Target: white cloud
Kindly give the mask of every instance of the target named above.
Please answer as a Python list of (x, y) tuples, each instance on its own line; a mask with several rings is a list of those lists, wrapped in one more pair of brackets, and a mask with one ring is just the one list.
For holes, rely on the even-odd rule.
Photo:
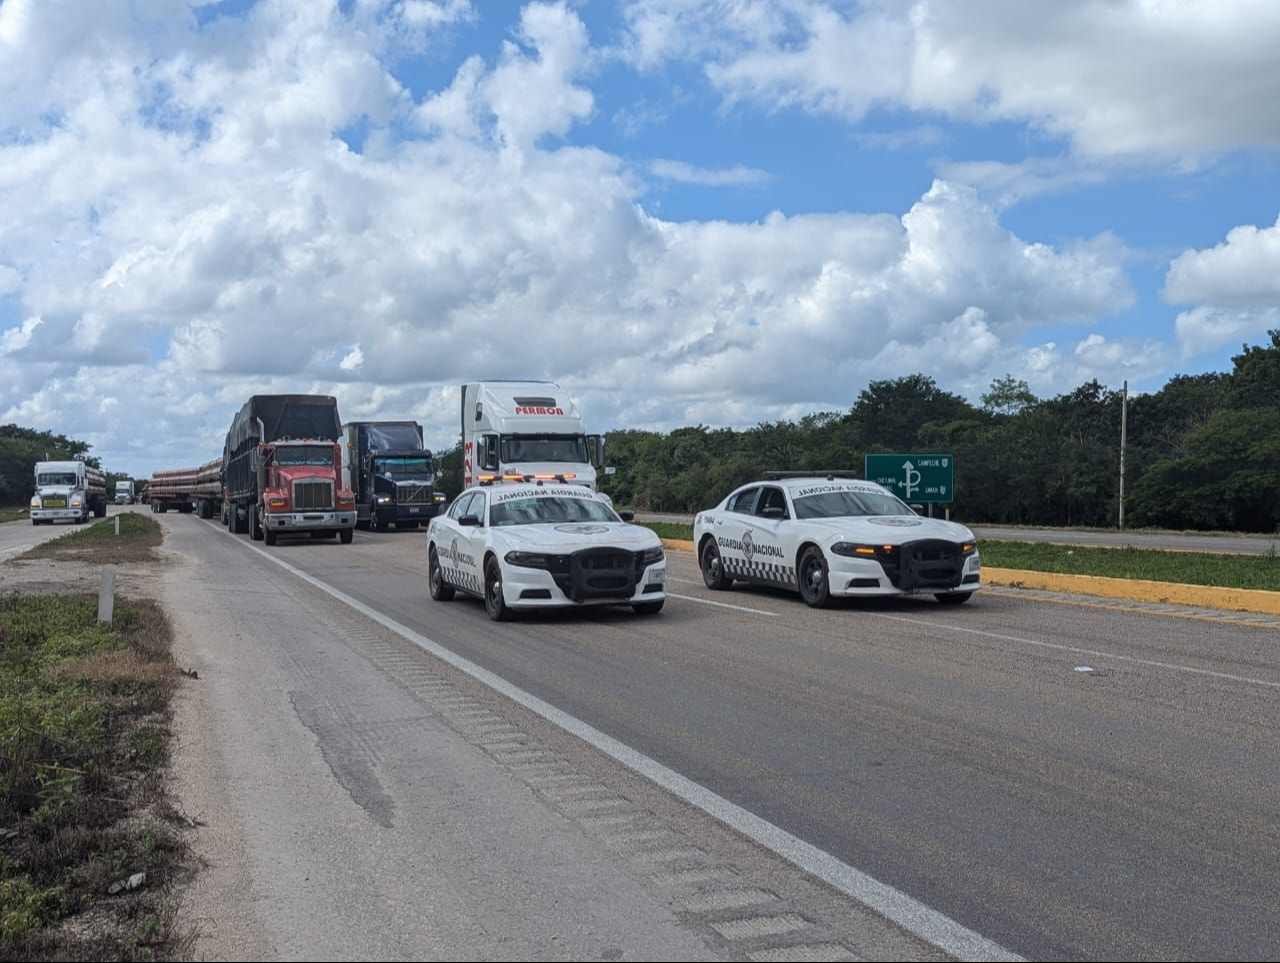
[[(643, 189), (620, 157), (557, 140), (593, 114), (593, 51), (581, 19), (566, 5), (530, 4), (495, 62), (467, 59), (447, 87), (415, 102), (389, 71), (409, 8), (365, 1), (349, 14), (322, 0), (264, 0), (242, 21), (141, 20), (143, 4), (107, 3), (82, 25), (53, 3), (25, 6), (6, 0), (0, 15), (0, 128), (13, 134), (0, 142), (0, 261), (26, 320), (0, 334), (0, 418), (84, 436), (135, 473), (213, 457), (235, 409), (254, 392), (309, 391), (335, 394), (346, 417), (420, 417), (437, 446), (453, 439), (457, 383), (473, 377), (557, 377), (584, 400), (593, 429), (706, 421), (747, 422), (849, 403), (865, 380), (925, 369), (951, 387), (978, 386), (1021, 362), (1040, 327), (1089, 323), (1132, 303), (1123, 250), (1109, 237), (1052, 246), (1017, 238), (973, 188), (941, 179), (904, 213), (771, 214), (756, 223), (661, 220), (642, 207)], [(1125, 362), (1093, 345), (1083, 353), (1045, 349), (1063, 372), (1108, 371)], [(362, 117), (371, 128), (362, 154), (350, 151), (337, 132)], [(393, 137), (391, 128), (420, 130), (418, 138)]]
[(760, 184), (768, 180), (770, 176), (767, 171), (738, 164), (731, 167), (714, 169), (700, 167), (681, 161), (665, 159), (656, 159), (649, 164), (650, 173), (661, 179), (696, 185), (717, 187), (726, 186), (746, 186)]
[(876, 106), (940, 112), (961, 119), (1028, 123), (1050, 135), (1068, 137), (1080, 154), (1095, 157), (1198, 157), (1243, 147), (1280, 147), (1280, 115), (1272, 108), (1280, 97), (1280, 63), (1273, 54), (1280, 40), (1280, 6), (1269, 0), (1084, 0), (1068, 4), (1053, 0), (914, 0), (910, 3), (875, 0), (852, 5), (814, 0), (633, 0), (626, 12), (630, 30), (629, 56), (641, 69), (680, 59), (704, 63), (706, 75), (729, 103), (747, 100), (771, 109), (798, 108), (858, 122)]

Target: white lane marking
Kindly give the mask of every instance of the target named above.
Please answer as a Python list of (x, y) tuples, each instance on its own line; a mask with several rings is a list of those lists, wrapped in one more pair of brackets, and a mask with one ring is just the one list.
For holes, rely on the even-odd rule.
[(976, 635), (1038, 647), (1073, 653), (1077, 653), (1175, 671), (1206, 676), (1271, 688), (1280, 688), (1280, 682), (1244, 676), (1153, 660), (1083, 647), (1001, 634), (983, 630), (934, 622), (922, 619), (868, 612), (863, 614), (887, 620)]
[(436, 657), (578, 738), (779, 856), (903, 927), (909, 932), (959, 960), (1023, 961), (1019, 956), (891, 886), (864, 873), (669, 768), (348, 595), (251, 543), (244, 542), (224, 530), (225, 535)]
[(667, 597), (680, 599), (707, 605), (771, 617), (778, 617), (778, 613), (727, 603), (667, 592)]

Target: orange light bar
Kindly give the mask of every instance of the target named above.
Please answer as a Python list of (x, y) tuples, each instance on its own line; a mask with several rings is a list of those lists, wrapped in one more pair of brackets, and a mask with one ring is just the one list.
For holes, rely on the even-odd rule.
[(869, 546), (858, 546), (855, 550), (856, 553), (862, 555), (875, 555), (875, 549)]

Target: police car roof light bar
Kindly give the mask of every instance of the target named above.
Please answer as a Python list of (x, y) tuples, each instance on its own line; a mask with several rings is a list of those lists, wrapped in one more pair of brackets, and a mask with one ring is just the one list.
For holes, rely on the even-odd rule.
[(861, 476), (858, 472), (851, 470), (814, 470), (810, 471), (764, 471), (764, 476), (769, 479), (798, 478), (811, 478), (824, 477), (828, 480), (839, 478), (861, 480)]

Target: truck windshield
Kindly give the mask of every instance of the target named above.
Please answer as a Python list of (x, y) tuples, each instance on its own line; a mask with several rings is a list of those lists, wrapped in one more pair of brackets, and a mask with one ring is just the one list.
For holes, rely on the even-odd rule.
[(73, 486), (77, 484), (77, 475), (73, 472), (48, 472), (38, 474), (37, 481), (38, 485), (43, 486)]
[(392, 458), (378, 458), (375, 462), (375, 471), (379, 473), (388, 474), (398, 477), (428, 477), (431, 473), (431, 463), (429, 458), (423, 457), (396, 457)]
[(285, 445), (276, 448), (276, 461), (278, 465), (287, 466), (333, 466), (333, 446), (325, 445)]
[(505, 464), (548, 462), (565, 462), (583, 464), (587, 462), (587, 450), (585, 437), (581, 435), (504, 435), (501, 439), (501, 460)]
[(908, 506), (894, 496), (880, 493), (847, 490), (826, 492), (794, 498), (796, 519), (806, 519), (863, 516), (901, 516), (914, 514)]
[(588, 498), (531, 496), (527, 498), (518, 498), (494, 504), (490, 510), (491, 525), (496, 526), (507, 526), (527, 524), (545, 524), (575, 522), (620, 522), (617, 515), (603, 503)]
[(130, 491), (131, 487), (131, 483), (117, 483), (115, 488), (116, 493), (126, 493)]

